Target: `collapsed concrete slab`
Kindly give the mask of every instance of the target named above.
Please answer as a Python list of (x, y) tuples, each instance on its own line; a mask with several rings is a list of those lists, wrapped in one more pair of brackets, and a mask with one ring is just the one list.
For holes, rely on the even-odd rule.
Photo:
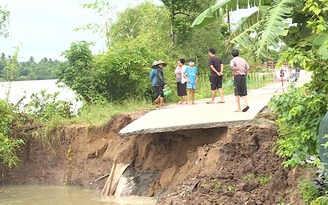
[[(277, 82), (259, 89), (250, 90), (247, 97), (250, 109), (246, 112), (233, 112), (237, 108), (235, 100), (235, 96), (231, 95), (225, 96), (225, 103), (205, 104), (210, 99), (197, 100), (194, 105), (183, 105), (173, 104), (151, 111), (123, 128), (118, 134), (122, 137), (127, 137), (132, 135), (171, 132), (182, 130), (203, 129), (236, 125), (238, 125), (252, 121), (255, 117), (268, 103), (273, 95), (282, 94), (285, 90), (285, 93), (290, 82), (284, 82), (284, 87), (282, 87), (280, 82)], [(302, 73), (300, 79), (295, 86), (300, 86), (302, 85), (310, 80), (310, 73)], [(241, 98), (241, 104), (243, 109), (243, 101)], [(219, 100), (218, 96), (215, 100)]]

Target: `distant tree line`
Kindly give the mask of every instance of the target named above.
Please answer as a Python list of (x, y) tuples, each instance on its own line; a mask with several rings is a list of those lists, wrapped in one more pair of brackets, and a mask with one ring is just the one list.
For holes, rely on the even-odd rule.
[[(0, 81), (7, 81), (11, 79), (15, 81), (34, 80), (56, 79), (56, 71), (58, 68), (59, 61), (44, 57), (38, 62), (31, 56), (28, 61), (19, 62), (9, 55), (7, 56), (2, 52), (0, 59)], [(9, 68), (11, 63), (14, 63), (16, 67), (13, 72)]]

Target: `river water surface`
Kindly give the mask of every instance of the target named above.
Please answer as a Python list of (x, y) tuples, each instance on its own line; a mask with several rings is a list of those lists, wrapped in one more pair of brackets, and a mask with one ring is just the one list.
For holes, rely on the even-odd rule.
[(34, 93), (38, 93), (42, 90), (46, 90), (46, 93), (51, 94), (56, 93), (54, 92), (59, 92), (59, 95), (57, 97), (58, 100), (71, 101), (73, 104), (72, 111), (75, 111), (82, 106), (82, 103), (76, 99), (75, 93), (69, 88), (62, 83), (58, 84), (56, 82), (56, 78), (51, 80), (44, 80), (22, 81), (4, 82), (0, 82), (0, 99), (8, 99), (8, 101), (15, 105), (22, 99), (22, 104), (27, 104), (30, 100), (30, 96)]
[[(16, 185), (14, 186), (0, 186), (0, 205), (116, 205), (120, 204), (133, 205), (149, 205), (156, 204), (153, 198), (138, 197), (134, 196), (117, 198), (113, 197), (108, 197), (104, 198), (100, 196), (100, 191), (85, 189), (81, 187), (59, 186)], [(40, 92), (42, 90), (47, 90), (47, 93), (52, 94), (59, 91), (58, 100), (72, 101), (73, 105), (72, 109), (75, 111), (82, 106), (82, 103), (75, 99), (76, 97), (75, 93), (67, 87), (56, 84), (56, 80), (38, 80), (36, 81), (16, 81), (11, 83), (7, 82), (0, 82), (0, 99), (8, 99), (11, 103), (15, 105), (25, 96), (26, 96), (22, 102), (24, 104), (29, 102), (31, 94)]]
[(132, 196), (126, 197), (101, 197), (99, 191), (84, 189), (82, 187), (60, 186), (49, 186), (27, 185), (17, 185), (13, 186), (12, 185), (8, 186), (0, 186), (0, 205), (122, 205), (120, 204), (129, 205), (155, 205), (156, 201), (152, 198)]

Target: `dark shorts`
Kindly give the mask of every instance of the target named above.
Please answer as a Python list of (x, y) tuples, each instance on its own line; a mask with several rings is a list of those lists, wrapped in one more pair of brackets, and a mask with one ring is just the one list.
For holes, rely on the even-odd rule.
[(158, 96), (164, 97), (163, 87), (161, 86), (154, 86), (154, 100), (158, 98)]
[(246, 96), (247, 94), (247, 90), (246, 79), (245, 75), (235, 75), (234, 78), (234, 90), (235, 96)]
[(221, 88), (222, 88), (222, 76), (210, 76), (210, 78), (211, 90), (215, 90)]
[(186, 84), (188, 83), (181, 84), (181, 82), (177, 82), (177, 92), (178, 96), (186, 96), (187, 95), (186, 88)]

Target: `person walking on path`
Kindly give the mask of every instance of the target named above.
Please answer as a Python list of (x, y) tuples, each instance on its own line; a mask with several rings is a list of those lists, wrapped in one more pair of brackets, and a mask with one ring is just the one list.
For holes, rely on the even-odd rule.
[(195, 64), (195, 60), (193, 59), (189, 59), (188, 61), (188, 65), (190, 66), (187, 66), (184, 73), (184, 77), (186, 78), (187, 82), (187, 90), (188, 88), (187, 98), (188, 104), (190, 101), (190, 95), (191, 97), (191, 104), (195, 104), (194, 101), (196, 86), (196, 85), (198, 82), (198, 71), (196, 66), (194, 66)]
[[(230, 65), (233, 71), (234, 81), (234, 92), (236, 100), (237, 106), (237, 110), (234, 111), (237, 112), (246, 112), (249, 108), (248, 102), (246, 96), (247, 96), (247, 92), (246, 75), (249, 71), (250, 67), (246, 60), (240, 57), (239, 56), (239, 52), (237, 49), (233, 49), (231, 53), (233, 57), (234, 58), (230, 61)], [(244, 104), (245, 105), (243, 109), (241, 109), (240, 101), (240, 97), (242, 97)]]
[(178, 61), (178, 65), (176, 68), (175, 72), (176, 76), (177, 88), (177, 93), (180, 99), (181, 100), (177, 103), (180, 104), (186, 104), (187, 102), (186, 95), (187, 97), (186, 87), (187, 81), (184, 76), (184, 71), (185, 73), (186, 66), (184, 65), (185, 61), (184, 59), (179, 59)]
[(160, 106), (161, 108), (164, 104), (164, 95), (163, 88), (167, 87), (167, 86), (164, 79), (164, 74), (162, 69), (166, 66), (166, 63), (160, 60), (158, 61), (154, 61), (152, 65), (152, 69), (153, 68), (150, 74), (150, 78), (154, 89), (154, 102)]
[(216, 51), (214, 48), (210, 48), (208, 52), (210, 58), (208, 62), (210, 69), (210, 74), (211, 94), (211, 101), (207, 102), (207, 104), (212, 104), (215, 102), (216, 90), (218, 90), (220, 94), (220, 101), (217, 102), (220, 103), (224, 103), (224, 96), (222, 86), (223, 66), (224, 68), (222, 61), (219, 57), (215, 56)]

